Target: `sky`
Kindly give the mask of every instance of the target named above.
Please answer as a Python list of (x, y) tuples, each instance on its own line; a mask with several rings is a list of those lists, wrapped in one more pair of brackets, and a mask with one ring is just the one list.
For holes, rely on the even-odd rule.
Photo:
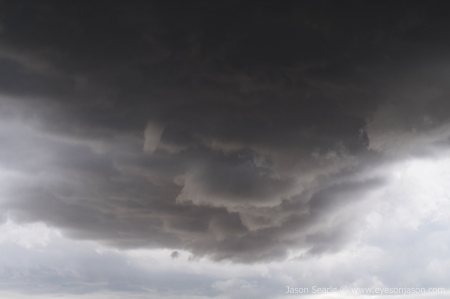
[(290, 1), (99, 1), (0, 0), (0, 298), (124, 299), (245, 299), (333, 299), (348, 298), (443, 299), (450, 291), (450, 23), (448, 1), (330, 1), (326, 0)]

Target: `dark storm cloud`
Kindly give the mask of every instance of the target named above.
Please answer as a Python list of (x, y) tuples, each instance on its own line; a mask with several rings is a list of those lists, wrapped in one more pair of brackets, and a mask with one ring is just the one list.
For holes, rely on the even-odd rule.
[(42, 221), (61, 228), (71, 237), (98, 240), (123, 248), (147, 246), (191, 250), (194, 254), (245, 262), (285, 257), (289, 248), (303, 248), (313, 255), (337, 250), (352, 238), (363, 211), (366, 193), (381, 186), (388, 178), (382, 170), (412, 150), (426, 150), (427, 146), (448, 140), (448, 86), (449, 45), (446, 36), (449, 26), (443, 1), (415, 2), (350, 1), (343, 3), (324, 1), (269, 3), (238, 1), (215, 3), (208, 1), (181, 2), (49, 1), (1, 1), (0, 6), (0, 94), (1, 136), (0, 163), (6, 178), (1, 210), (19, 221)]

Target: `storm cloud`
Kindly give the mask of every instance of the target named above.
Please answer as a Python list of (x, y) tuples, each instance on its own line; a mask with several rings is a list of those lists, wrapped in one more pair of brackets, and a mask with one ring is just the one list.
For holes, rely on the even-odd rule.
[(186, 250), (196, 257), (247, 263), (286, 259), (292, 250), (304, 251), (303, 257), (337, 252), (357, 238), (374, 206), (372, 195), (395, 179), (392, 169), (412, 157), (432, 158), (448, 147), (450, 132), (449, 72), (450, 62), (449, 24), (444, 1), (415, 2), (353, 1), (286, 1), (282, 3), (251, 1), (145, 1), (0, 1), (0, 177), (1, 193), (0, 210), (4, 218), (20, 223), (42, 222), (59, 229), (67, 238), (96, 241), (118, 249), (155, 248), (171, 249), (173, 258), (178, 257), (178, 250)]

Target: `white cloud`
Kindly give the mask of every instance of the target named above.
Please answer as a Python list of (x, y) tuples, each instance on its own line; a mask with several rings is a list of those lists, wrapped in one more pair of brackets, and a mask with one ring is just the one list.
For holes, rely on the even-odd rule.
[(58, 234), (58, 232), (50, 228), (43, 223), (32, 223), (21, 225), (15, 223), (8, 218), (4, 224), (0, 225), (0, 243), (8, 243), (17, 244), (23, 247), (28, 249), (32, 249), (38, 247), (44, 247), (48, 245), (50, 241), (51, 234), (54, 233)]

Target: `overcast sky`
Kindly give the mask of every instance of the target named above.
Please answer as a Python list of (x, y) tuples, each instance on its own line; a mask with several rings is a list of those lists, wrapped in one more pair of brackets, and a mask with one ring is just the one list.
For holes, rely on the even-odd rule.
[[(376, 298), (351, 288), (422, 288), (428, 291), (394, 298), (447, 298), (445, 294), (433, 292), (428, 288), (450, 288), (450, 63), (450, 6), (447, 1), (120, 1), (0, 0), (0, 298), (105, 298), (207, 299)], [(315, 294), (314, 289), (348, 287), (349, 293), (331, 291)], [(286, 294), (290, 287), (308, 289), (307, 295)]]

